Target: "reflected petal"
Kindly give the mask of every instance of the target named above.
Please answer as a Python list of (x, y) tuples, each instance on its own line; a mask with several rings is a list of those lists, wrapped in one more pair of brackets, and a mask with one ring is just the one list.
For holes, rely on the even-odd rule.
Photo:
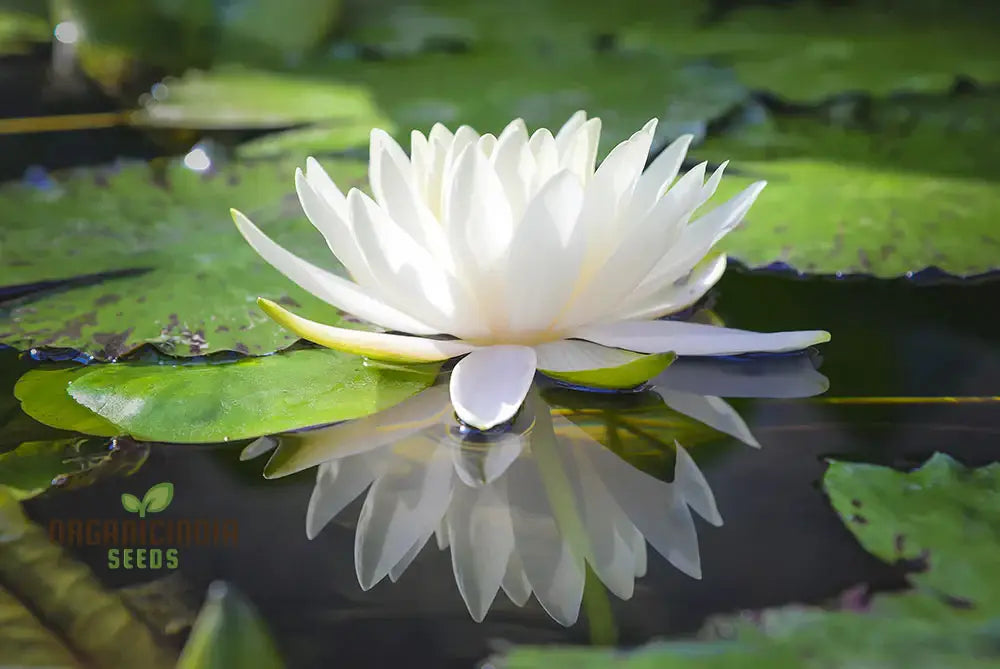
[(755, 448), (760, 448), (760, 444), (752, 434), (746, 424), (737, 412), (721, 398), (681, 392), (658, 387), (653, 389), (663, 399), (665, 404), (675, 411), (693, 418), (719, 431), (734, 437)]
[(355, 560), (358, 579), (362, 588), (367, 591), (388, 574), (389, 570), (398, 563), (418, 539), (432, 531), (443, 517), (451, 498), (453, 476), (450, 458), (434, 441), (421, 436), (409, 438), (395, 446), (392, 460), (387, 463), (387, 469), (372, 485), (361, 512), (356, 533)]
[(308, 505), (306, 517), (306, 534), (309, 539), (315, 538), (322, 528), (371, 485), (378, 473), (378, 458), (372, 458), (367, 454), (361, 454), (321, 465), (318, 469), (316, 482)]
[(808, 355), (736, 360), (706, 359), (679, 359), (650, 382), (656, 388), (664, 387), (683, 392), (724, 397), (784, 398), (805, 397), (821, 394), (829, 388), (829, 380), (816, 369)]

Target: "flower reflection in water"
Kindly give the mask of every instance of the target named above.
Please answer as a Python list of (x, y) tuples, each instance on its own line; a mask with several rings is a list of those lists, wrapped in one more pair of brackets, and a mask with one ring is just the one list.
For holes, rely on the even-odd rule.
[(440, 549), (449, 549), (456, 583), (473, 619), (482, 621), (500, 589), (519, 607), (533, 594), (552, 619), (571, 626), (579, 615), (588, 564), (610, 592), (623, 599), (632, 597), (635, 578), (645, 575), (648, 544), (678, 569), (695, 578), (702, 576), (693, 511), (713, 525), (723, 524), (710, 488), (694, 461), (677, 440), (704, 439), (706, 425), (756, 447), (757, 443), (744, 421), (720, 396), (795, 397), (822, 393), (828, 385), (806, 356), (746, 361), (680, 360), (632, 397), (601, 398), (606, 402), (654, 399), (661, 412), (665, 406), (698, 422), (678, 419), (669, 425), (673, 478), (668, 483), (637, 468), (598, 441), (608, 427), (582, 411), (567, 410), (567, 398), (584, 407), (598, 398), (595, 394), (536, 385), (513, 422), (485, 433), (467, 429), (455, 419), (446, 384), (435, 386), (381, 413), (325, 428), (281, 436), (264, 474), (275, 478), (318, 465), (317, 479), (307, 511), (306, 531), (310, 539), (356, 498), (367, 492), (356, 528), (355, 565), (361, 588), (368, 589), (387, 577), (395, 582), (433, 537)]

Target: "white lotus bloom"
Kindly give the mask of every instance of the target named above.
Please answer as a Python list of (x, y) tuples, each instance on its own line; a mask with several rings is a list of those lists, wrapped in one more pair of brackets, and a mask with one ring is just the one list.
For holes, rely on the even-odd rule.
[(801, 349), (830, 339), (824, 331), (760, 333), (658, 319), (693, 304), (722, 276), (726, 260), (712, 248), (741, 221), (765, 184), (759, 181), (730, 200), (702, 214), (700, 210), (719, 186), (725, 163), (706, 180), (704, 162), (676, 180), (692, 136), (683, 136), (669, 146), (644, 170), (656, 123), (655, 119), (611, 151), (595, 170), (601, 120), (577, 112), (554, 136), (544, 128), (529, 135), (523, 120), (512, 121), (499, 136), (480, 135), (465, 125), (453, 133), (438, 123), (428, 135), (412, 132), (410, 156), (381, 129), (371, 133), (369, 178), (373, 198), (354, 188), (345, 196), (313, 158), (295, 176), (302, 208), (354, 280), (349, 280), (314, 266), (277, 245), (240, 213), (232, 212), (240, 232), (264, 259), (312, 294), (357, 317), (399, 334), (338, 328), (300, 318), (267, 299), (258, 301), (272, 318), (312, 342), (377, 358), (410, 362), (443, 360), (462, 356), (451, 377), (451, 397), (458, 415), (467, 423), (484, 430), (510, 419), (523, 401), (536, 370), (563, 373), (622, 366), (646, 352), (704, 356)]
[[(589, 436), (585, 430), (550, 408), (536, 391), (529, 394), (527, 408), (508, 432), (471, 439), (458, 437), (447, 387), (440, 384), (375, 415), (316, 430), (284, 435), (265, 472), (274, 478), (320, 465), (306, 517), (306, 534), (312, 539), (356, 498), (366, 496), (355, 533), (355, 564), (360, 585), (367, 590), (386, 577), (395, 582), (435, 535), (438, 548), (449, 549), (456, 582), (472, 618), (481, 622), (501, 589), (516, 606), (523, 606), (533, 594), (550, 617), (567, 626), (576, 621), (582, 600), (587, 563), (611, 593), (626, 600), (632, 596), (635, 579), (645, 574), (648, 544), (678, 569), (698, 579), (702, 571), (691, 509), (716, 526), (722, 522), (708, 485), (691, 458), (678, 443), (674, 481), (666, 483), (633, 467)], [(674, 410), (693, 409), (714, 427), (756, 446), (748, 427), (718, 395), (743, 394), (748, 369), (766, 389), (765, 394), (807, 395), (825, 391), (825, 379), (805, 359), (789, 360), (756, 360), (734, 365), (697, 366), (699, 383), (716, 396), (694, 400), (695, 394), (685, 390), (688, 361), (678, 361), (673, 381), (666, 372), (655, 380), (655, 393), (685, 397)]]

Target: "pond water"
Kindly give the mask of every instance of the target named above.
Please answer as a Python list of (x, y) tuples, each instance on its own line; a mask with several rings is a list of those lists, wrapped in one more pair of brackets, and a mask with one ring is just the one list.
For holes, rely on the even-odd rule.
[[(612, 617), (587, 624), (588, 598), (577, 623), (569, 628), (556, 624), (534, 600), (518, 609), (501, 592), (482, 623), (473, 623), (456, 586), (450, 555), (431, 539), (395, 584), (386, 579), (365, 593), (355, 573), (355, 529), (363, 494), (310, 541), (306, 535), (306, 516), (316, 479), (315, 467), (277, 480), (262, 477), (265, 459), (239, 460), (246, 442), (212, 445), (150, 445), (147, 463), (130, 477), (111, 476), (90, 486), (70, 486), (25, 503), (28, 516), (43, 526), (62, 519), (122, 517), (121, 494), (139, 494), (163, 480), (175, 485), (170, 517), (232, 520), (239, 524), (236, 544), (183, 548), (176, 571), (195, 604), (211, 581), (222, 579), (234, 585), (256, 605), (291, 667), (368, 666), (471, 667), (505, 643), (561, 642), (586, 645), (613, 630), (619, 643), (634, 645), (657, 637), (695, 632), (710, 615), (796, 602), (821, 603), (860, 583), (877, 591), (903, 588), (905, 566), (889, 566), (864, 551), (836, 516), (818, 486), (827, 458), (859, 460), (907, 468), (941, 450), (972, 466), (994, 461), (1000, 415), (1000, 356), (995, 305), (1000, 303), (1000, 281), (928, 285), (915, 281), (827, 280), (756, 274), (731, 270), (713, 293), (714, 309), (729, 325), (751, 329), (794, 329), (807, 324), (831, 330), (835, 338), (809, 360), (735, 360), (722, 363), (723, 375), (744, 379), (737, 394), (795, 395), (795, 374), (770, 382), (740, 372), (773, 364), (818, 362), (831, 387), (820, 397), (741, 397), (729, 400), (762, 446), (759, 451), (722, 434), (666, 421), (666, 433), (682, 441), (705, 477), (725, 524), (718, 528), (696, 517), (702, 579), (688, 577), (650, 549), (646, 574), (637, 580), (629, 602), (608, 594)], [(110, 568), (106, 546), (68, 547), (109, 589), (141, 584), (170, 571)], [(53, 431), (33, 422), (7, 401), (0, 452), (27, 440), (53, 438)], [(624, 454), (630, 462), (653, 475), (669, 477), (674, 467), (672, 449), (649, 442)], [(630, 399), (573, 392), (572, 410), (556, 420), (594, 408), (627, 422)], [(682, 389), (711, 394), (717, 371), (694, 362), (683, 368)], [(4, 394), (9, 398), (14, 379), (36, 363), (8, 349), (0, 352)], [(670, 502), (642, 497), (654, 519)], [(609, 447), (606, 431), (587, 431)], [(500, 477), (510, 462), (497, 465)]]

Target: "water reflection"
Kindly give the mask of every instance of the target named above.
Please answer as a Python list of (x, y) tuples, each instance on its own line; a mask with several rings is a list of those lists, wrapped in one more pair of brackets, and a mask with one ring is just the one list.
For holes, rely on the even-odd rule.
[[(316, 482), (306, 513), (306, 534), (311, 538), (367, 490), (355, 533), (355, 564), (359, 584), (367, 590), (387, 577), (395, 582), (433, 537), (439, 548), (450, 552), (455, 581), (473, 619), (482, 621), (500, 590), (515, 604), (522, 607), (533, 594), (552, 619), (571, 626), (579, 616), (588, 565), (608, 590), (624, 600), (632, 597), (635, 579), (646, 573), (647, 543), (676, 568), (696, 579), (701, 577), (699, 550), (692, 511), (716, 527), (723, 523), (707, 481), (682, 443), (690, 448), (724, 433), (754, 447), (759, 445), (744, 421), (722, 397), (796, 397), (822, 393), (828, 384), (806, 356), (735, 361), (681, 360), (639, 392), (609, 396), (549, 385), (536, 385), (513, 423), (490, 433), (470, 431), (455, 419), (446, 385), (437, 385), (377, 415), (320, 429), (281, 436), (264, 474), (279, 477), (318, 465)], [(251, 446), (258, 454), (266, 441)]]

